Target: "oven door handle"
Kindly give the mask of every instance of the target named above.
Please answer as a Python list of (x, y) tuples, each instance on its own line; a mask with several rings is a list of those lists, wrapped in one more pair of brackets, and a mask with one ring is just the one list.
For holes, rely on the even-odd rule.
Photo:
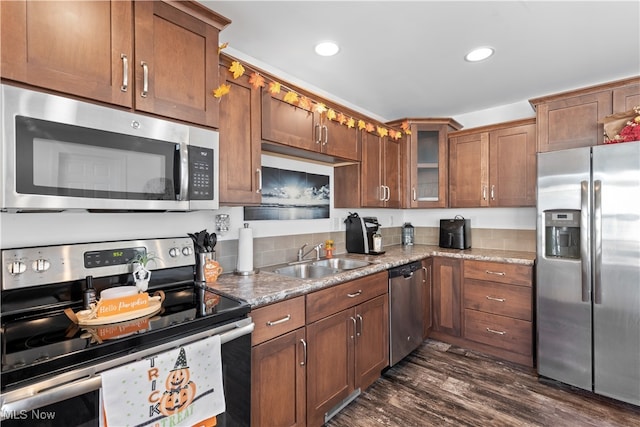
[[(36, 391), (31, 395), (7, 402), (5, 400), (6, 396), (1, 396), (0, 420), (4, 419), (7, 414), (15, 414), (24, 411), (30, 411), (50, 405), (88, 393), (101, 389), (101, 376), (98, 374), (93, 376), (75, 381), (61, 384), (52, 388), (40, 391)], [(237, 327), (226, 332), (219, 334), (221, 345), (234, 340), (242, 336), (252, 333), (255, 325), (252, 322), (244, 326)], [(188, 338), (199, 338), (189, 342), (192, 342), (207, 338), (206, 331)], [(144, 352), (138, 360), (163, 351)], [(180, 343), (182, 344), (172, 346), (171, 348), (177, 348), (188, 343)]]

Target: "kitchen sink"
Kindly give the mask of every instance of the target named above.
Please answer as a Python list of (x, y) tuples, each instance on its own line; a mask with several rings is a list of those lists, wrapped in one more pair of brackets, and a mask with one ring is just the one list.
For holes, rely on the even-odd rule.
[(369, 263), (365, 261), (359, 260), (340, 258), (333, 258), (329, 259), (326, 259), (313, 262), (312, 265), (317, 266), (324, 266), (329, 267), (334, 269), (345, 270), (349, 270), (362, 267), (369, 265)]
[(274, 273), (297, 278), (320, 278), (341, 272), (339, 270), (324, 266), (319, 266), (308, 263), (306, 264), (299, 264), (280, 267), (273, 270)]
[(322, 260), (294, 263), (284, 266), (280, 266), (266, 270), (274, 273), (291, 277), (304, 279), (309, 278), (321, 278), (345, 271), (368, 266), (369, 262), (358, 260), (342, 258), (332, 258)]

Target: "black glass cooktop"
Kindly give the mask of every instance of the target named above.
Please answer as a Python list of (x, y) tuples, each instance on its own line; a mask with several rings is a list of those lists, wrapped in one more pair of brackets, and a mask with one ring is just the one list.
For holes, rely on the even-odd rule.
[[(101, 326), (80, 326), (71, 321), (64, 312), (64, 308), (81, 309), (79, 301), (61, 301), (60, 297), (51, 298), (51, 292), (57, 292), (61, 295), (71, 291), (60, 286), (44, 292), (40, 299), (50, 302), (27, 311), (19, 309), (20, 296), (6, 295), (8, 301), (3, 301), (2, 324), (2, 354), (1, 383), (3, 391), (21, 385), (82, 366), (95, 363), (140, 349), (147, 348), (233, 321), (246, 316), (250, 309), (247, 303), (218, 293), (210, 288), (201, 288), (188, 281), (180, 283), (170, 283), (148, 290), (150, 295), (160, 290), (166, 295), (160, 312), (142, 318)], [(31, 300), (39, 300), (35, 294)]]

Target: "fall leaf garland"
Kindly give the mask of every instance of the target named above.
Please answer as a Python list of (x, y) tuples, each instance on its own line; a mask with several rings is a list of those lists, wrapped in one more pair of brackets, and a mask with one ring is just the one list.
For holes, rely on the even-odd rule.
[[(324, 103), (313, 101), (307, 97), (296, 92), (295, 90), (287, 88), (287, 92), (282, 100), (297, 107), (323, 115), (329, 120), (334, 121), (349, 128), (354, 128), (356, 125), (356, 119), (349, 117), (343, 113), (327, 107)], [(402, 139), (402, 133), (403, 132), (366, 122), (362, 119), (358, 119), (357, 124), (357, 129), (372, 133), (376, 133), (381, 137), (388, 137), (394, 140)], [(267, 87), (268, 92), (273, 95), (279, 94), (282, 89), (282, 84), (278, 82), (274, 81), (267, 83), (264, 77), (254, 70), (249, 78), (249, 83), (256, 89)], [(228, 70), (232, 75), (235, 80), (244, 75), (246, 70), (244, 66), (238, 61), (232, 61)], [(213, 96), (219, 100), (230, 92), (231, 86), (223, 83), (213, 90)], [(408, 121), (404, 121), (401, 127), (405, 134), (410, 135)], [(218, 49), (218, 56), (224, 48), (228, 47), (228, 43), (222, 43)]]

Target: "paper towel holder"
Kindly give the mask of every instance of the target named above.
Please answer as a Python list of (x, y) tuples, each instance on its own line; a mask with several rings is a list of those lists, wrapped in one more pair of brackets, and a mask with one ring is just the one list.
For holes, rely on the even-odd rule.
[[(259, 273), (259, 269), (252, 268), (254, 269), (247, 271), (240, 271), (236, 268), (234, 271), (235, 276), (236, 275), (243, 276), (249, 276), (254, 275)], [(249, 224), (248, 223), (244, 223), (244, 227), (245, 229), (249, 228)], [(239, 252), (238, 255), (239, 257)]]

